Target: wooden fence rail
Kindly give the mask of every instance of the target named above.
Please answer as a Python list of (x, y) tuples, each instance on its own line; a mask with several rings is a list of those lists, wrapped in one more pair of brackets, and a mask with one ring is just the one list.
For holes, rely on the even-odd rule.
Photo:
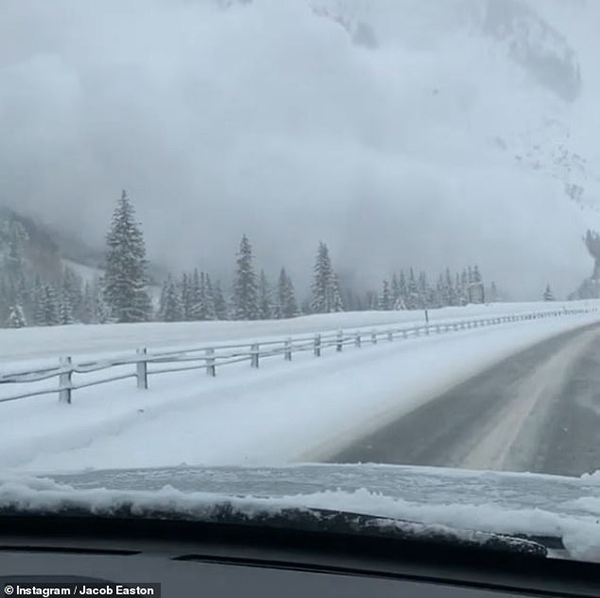
[[(512, 315), (445, 322), (415, 326), (380, 329), (361, 329), (348, 332), (341, 330), (331, 333), (309, 335), (257, 342), (196, 347), (178, 351), (164, 351), (152, 353), (145, 348), (139, 348), (133, 355), (75, 363), (70, 356), (61, 357), (58, 366), (10, 372), (0, 374), (0, 390), (8, 385), (26, 385), (58, 378), (58, 384), (52, 387), (38, 389), (0, 397), (0, 403), (56, 393), (61, 403), (70, 404), (75, 390), (135, 377), (138, 390), (149, 389), (149, 376), (193, 370), (204, 370), (207, 376), (215, 377), (222, 367), (237, 363), (248, 362), (252, 368), (259, 369), (264, 359), (282, 357), (286, 361), (292, 361), (293, 354), (310, 351), (318, 358), (327, 348), (335, 348), (335, 352), (342, 352), (350, 347), (361, 348), (367, 344), (376, 345), (380, 340), (390, 342), (435, 334), (440, 334), (512, 322), (525, 321), (595, 312), (599, 309), (594, 307), (585, 309), (564, 309)], [(114, 375), (97, 380), (74, 382), (73, 375), (84, 376), (111, 369)], [(115, 373), (115, 368), (131, 367), (131, 371)], [(161, 365), (166, 367), (152, 368)]]

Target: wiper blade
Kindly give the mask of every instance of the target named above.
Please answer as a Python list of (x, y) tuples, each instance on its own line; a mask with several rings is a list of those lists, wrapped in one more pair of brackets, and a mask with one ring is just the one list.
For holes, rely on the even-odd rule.
[(104, 513), (95, 508), (93, 512), (79, 505), (65, 505), (63, 509), (47, 511), (32, 508), (22, 509), (15, 506), (0, 508), (0, 518), (51, 517), (110, 519), (184, 522), (232, 527), (302, 532), (338, 536), (348, 536), (381, 539), (412, 544), (445, 546), (452, 550), (463, 549), (491, 551), (508, 554), (518, 554), (531, 557), (548, 557), (548, 544), (527, 537), (453, 528), (448, 526), (427, 524), (412, 521), (381, 517), (349, 512), (311, 508), (262, 508), (256, 505), (242, 509), (227, 501), (220, 501), (197, 510), (182, 511), (156, 507), (141, 509), (126, 501)]

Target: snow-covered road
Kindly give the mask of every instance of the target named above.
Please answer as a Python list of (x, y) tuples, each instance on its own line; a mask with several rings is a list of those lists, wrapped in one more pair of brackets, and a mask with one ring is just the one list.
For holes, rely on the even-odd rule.
[(372, 462), (531, 472), (580, 476), (600, 469), (600, 324), (593, 325), (548, 339), (513, 356), (445, 393), (422, 407), (350, 445), (344, 450), (329, 457), (332, 462)]
[(136, 391), (131, 380), (77, 391), (72, 405), (59, 405), (55, 396), (34, 398), (0, 405), (0, 467), (33, 470), (160, 466), (186, 464), (225, 465), (258, 465), (325, 460), (367, 434), (373, 433), (519, 351), (551, 337), (598, 321), (598, 313), (514, 323), (352, 349), (341, 354), (326, 352), (319, 360), (305, 353), (292, 363), (276, 360), (257, 371), (244, 364), (224, 369), (215, 380), (196, 371), (152, 377), (150, 391)]

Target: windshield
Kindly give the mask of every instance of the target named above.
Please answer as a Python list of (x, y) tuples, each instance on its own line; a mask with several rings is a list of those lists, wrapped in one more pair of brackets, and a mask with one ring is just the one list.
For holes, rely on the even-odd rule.
[(600, 183), (598, 34), (600, 3), (590, 0), (106, 0), (5, 0), (0, 20), (0, 465), (8, 481), (27, 480), (27, 493), (36, 491), (35, 476), (56, 476), (66, 494), (85, 487), (152, 492), (215, 492), (278, 498), (306, 494), (303, 504), (486, 531), (547, 533), (540, 509), (550, 517), (597, 518), (598, 504), (593, 496), (600, 466)]

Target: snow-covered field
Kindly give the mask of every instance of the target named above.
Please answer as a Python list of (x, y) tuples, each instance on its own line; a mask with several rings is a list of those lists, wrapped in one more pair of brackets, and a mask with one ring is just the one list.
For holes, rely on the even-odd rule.
[[(317, 360), (309, 352), (296, 357), (292, 363), (274, 359), (258, 371), (243, 363), (223, 369), (215, 379), (199, 371), (151, 376), (149, 391), (138, 391), (132, 379), (76, 391), (71, 405), (60, 405), (53, 395), (0, 404), (0, 467), (34, 470), (207, 464), (263, 465), (322, 460), (357, 437), (374, 430), (504, 358), (545, 338), (599, 320), (598, 312), (588, 314), (512, 323), (348, 350), (341, 354), (330, 351)], [(171, 344), (225, 340), (320, 330), (408, 322), (419, 314), (404, 312), (312, 316), (287, 322), (227, 323), (86, 327), (1, 331), (0, 344), (8, 359), (6, 338), (16, 339), (24, 333), (16, 352), (38, 359), (47, 346), (48, 354), (57, 354), (70, 346), (83, 352), (154, 343)], [(562, 307), (558, 304), (496, 305), (432, 312), (432, 322), (450, 317), (515, 313)], [(193, 330), (203, 330), (202, 338), (197, 338)]]

